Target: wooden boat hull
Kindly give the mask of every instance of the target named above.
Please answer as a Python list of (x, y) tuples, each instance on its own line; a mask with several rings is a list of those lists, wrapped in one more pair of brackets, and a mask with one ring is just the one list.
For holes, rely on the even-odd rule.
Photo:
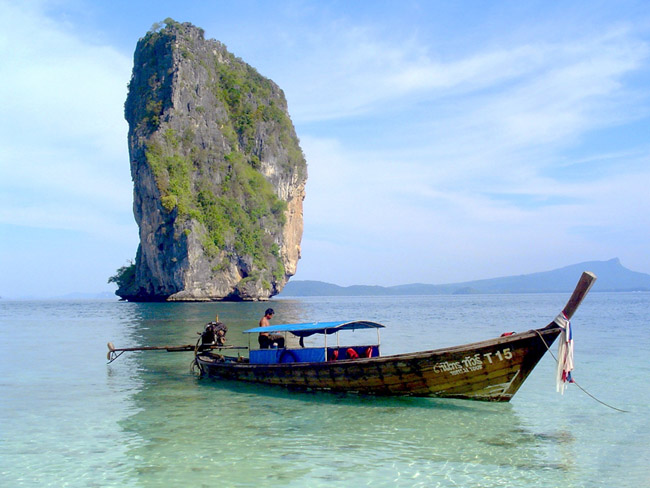
[(387, 396), (444, 397), (491, 401), (509, 401), (563, 329), (553, 323), (545, 328), (460, 346), (428, 351), (388, 356), (326, 362), (268, 364), (252, 364), (217, 355), (197, 354), (196, 362), (202, 373), (211, 377), (280, 386), (296, 389), (342, 392)]

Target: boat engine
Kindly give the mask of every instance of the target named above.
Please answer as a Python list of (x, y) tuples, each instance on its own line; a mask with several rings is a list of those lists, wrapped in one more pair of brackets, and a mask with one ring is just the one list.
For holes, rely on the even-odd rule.
[(207, 346), (216, 345), (221, 346), (225, 345), (226, 339), (227, 327), (224, 323), (217, 321), (211, 322), (206, 325), (204, 330), (201, 334), (201, 346)]

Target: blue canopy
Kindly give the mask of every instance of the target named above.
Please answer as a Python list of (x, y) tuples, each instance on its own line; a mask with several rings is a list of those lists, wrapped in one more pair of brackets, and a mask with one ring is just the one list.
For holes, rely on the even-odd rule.
[(291, 324), (276, 325), (264, 327), (258, 327), (243, 331), (246, 333), (263, 333), (290, 332), (301, 337), (306, 337), (315, 334), (332, 334), (342, 330), (369, 329), (375, 329), (384, 328), (385, 326), (376, 322), (366, 321), (339, 321), (335, 322), (319, 322), (313, 323)]

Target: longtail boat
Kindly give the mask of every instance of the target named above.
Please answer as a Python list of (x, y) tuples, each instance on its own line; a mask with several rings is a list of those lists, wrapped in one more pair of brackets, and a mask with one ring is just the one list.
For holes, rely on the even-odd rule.
[[(558, 317), (545, 327), (518, 333), (509, 333), (500, 337), (464, 345), (420, 352), (381, 356), (380, 351), (379, 331), (384, 325), (369, 321), (346, 321), (304, 324), (291, 324), (252, 328), (244, 332), (250, 335), (283, 333), (298, 336), (302, 346), (304, 338), (317, 334), (325, 338), (323, 347), (287, 347), (260, 349), (249, 348), (249, 358), (227, 356), (208, 350), (196, 352), (195, 361), (202, 375), (215, 378), (281, 386), (294, 389), (332, 391), (387, 396), (441, 397), (507, 402), (512, 398), (555, 340), (570, 328), (569, 321), (596, 279), (594, 273), (584, 272), (571, 297)], [(377, 343), (348, 346), (328, 345), (327, 337), (340, 332), (358, 329), (377, 329)]]

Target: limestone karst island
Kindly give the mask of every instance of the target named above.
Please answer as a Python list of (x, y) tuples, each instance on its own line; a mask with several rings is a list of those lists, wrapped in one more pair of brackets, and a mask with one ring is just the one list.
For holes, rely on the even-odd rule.
[(110, 280), (118, 285), (117, 295), (127, 300), (142, 301), (264, 300), (280, 292), (295, 271), (299, 257), (303, 225), (302, 209), (307, 175), (306, 162), (289, 115), (283, 91), (272, 81), (232, 54), (218, 41), (204, 39), (203, 29), (168, 19), (162, 25), (153, 27), (137, 44), (125, 108), (125, 116), (129, 125), (128, 139), (132, 179), (134, 184), (134, 215), (139, 228), (140, 241), (134, 264), (120, 268)]

